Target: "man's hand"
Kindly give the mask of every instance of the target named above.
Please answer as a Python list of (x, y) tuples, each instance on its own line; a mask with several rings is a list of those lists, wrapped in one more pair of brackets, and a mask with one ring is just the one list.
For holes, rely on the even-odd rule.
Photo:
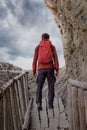
[(37, 72), (33, 71), (33, 76), (36, 76), (36, 73)]
[(58, 71), (56, 71), (56, 76), (58, 76)]
[(36, 77), (36, 74), (33, 74), (34, 77)]
[(36, 77), (36, 75), (37, 74), (33, 73), (33, 76)]

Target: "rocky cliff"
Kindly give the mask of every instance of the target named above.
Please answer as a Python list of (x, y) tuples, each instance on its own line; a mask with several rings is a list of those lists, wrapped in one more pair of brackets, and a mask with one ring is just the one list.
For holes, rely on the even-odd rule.
[(19, 71), (23, 69), (10, 63), (4, 62), (0, 62), (0, 70), (10, 70)]
[(62, 37), (62, 41), (64, 50), (64, 54), (66, 65), (66, 70), (68, 74), (68, 76), (73, 78), (75, 79), (82, 80), (86, 81), (87, 79), (87, 45), (87, 11), (87, 1), (85, 0), (64, 0), (45, 0), (45, 2), (48, 7), (52, 12), (54, 14), (55, 20), (57, 24), (60, 29), (60, 30)]
[(1, 86), (8, 81), (10, 80), (8, 79), (11, 79), (19, 74), (22, 70), (21, 68), (12, 64), (4, 62), (0, 62), (0, 86)]

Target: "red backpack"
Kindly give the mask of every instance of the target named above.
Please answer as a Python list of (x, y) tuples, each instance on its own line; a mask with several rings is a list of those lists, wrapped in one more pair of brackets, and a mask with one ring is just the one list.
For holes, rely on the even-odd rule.
[(52, 45), (50, 41), (48, 40), (42, 40), (39, 45), (38, 58), (38, 62), (44, 64), (48, 64), (53, 62), (53, 58), (52, 49)]

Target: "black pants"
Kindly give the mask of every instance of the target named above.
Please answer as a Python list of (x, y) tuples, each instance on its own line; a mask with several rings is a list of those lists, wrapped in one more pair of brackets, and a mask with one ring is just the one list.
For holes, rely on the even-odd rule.
[(54, 96), (55, 96), (54, 88), (54, 84), (56, 80), (54, 73), (54, 69), (40, 69), (42, 70), (38, 70), (37, 83), (36, 99), (37, 104), (38, 102), (41, 103), (42, 103), (42, 91), (43, 85), (45, 81), (46, 77), (47, 78), (48, 86), (48, 101), (49, 105), (53, 105)]

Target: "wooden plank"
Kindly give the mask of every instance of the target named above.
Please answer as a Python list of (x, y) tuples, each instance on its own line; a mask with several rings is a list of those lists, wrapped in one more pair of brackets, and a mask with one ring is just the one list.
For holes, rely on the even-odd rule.
[(34, 119), (34, 118), (35, 117), (31, 118), (31, 129), (40, 129), (40, 125), (39, 118), (38, 117)]
[(6, 103), (6, 95), (4, 93), (3, 100), (3, 122), (4, 130), (8, 129), (6, 128), (7, 126), (7, 113), (6, 110), (7, 110), (6, 106), (7, 108)]
[[(32, 108), (33, 111), (31, 113), (31, 118), (32, 116), (31, 121), (31, 129), (29, 130), (33, 129), (40, 130), (38, 129), (43, 130), (58, 130), (58, 117), (53, 117), (53, 113), (52, 112), (52, 117), (49, 117), (49, 127), (48, 129), (48, 124), (47, 120), (48, 122), (47, 117), (46, 108), (46, 104), (45, 97), (42, 101), (42, 107), (43, 107), (42, 111), (40, 111), (41, 122), (41, 126), (40, 124), (38, 115), (37, 106), (35, 102), (35, 100)], [(55, 104), (54, 102), (55, 106), (54, 106), (57, 110), (58, 108), (58, 106), (57, 99)], [(49, 109), (48, 110), (49, 112)]]
[(14, 130), (14, 127), (12, 117), (12, 111), (10, 99), (10, 93), (8, 88), (6, 92), (5, 91), (6, 103), (6, 130)]
[(23, 92), (21, 86), (21, 81), (19, 80), (17, 80), (18, 88), (19, 95), (20, 101), (22, 111), (22, 115), (24, 118), (25, 113), (25, 109), (24, 104), (25, 106), (23, 99)]
[(65, 128), (63, 129), (68, 128), (69, 128), (69, 124), (68, 120), (63, 120), (65, 119), (60, 118), (60, 122), (59, 127), (61, 128)]
[(56, 96), (54, 99), (54, 117), (59, 117), (59, 113), (58, 100)]
[(50, 119), (51, 118), (55, 117), (54, 113), (54, 109), (48, 109), (48, 114)]
[(68, 83), (67, 86), (67, 90), (68, 96), (67, 97), (68, 109), (68, 114), (69, 124), (70, 130), (73, 130), (72, 121), (72, 89), (71, 84)]
[(86, 129), (87, 127), (87, 91), (84, 91), (84, 96), (85, 108), (85, 112), (86, 124)]
[(23, 117), (21, 107), (19, 94), (18, 89), (18, 85), (16, 80), (14, 83), (14, 87), (16, 95), (17, 101), (18, 110), (20, 123), (22, 127), (23, 121)]
[(60, 113), (63, 112), (64, 112), (64, 106), (61, 98), (59, 96), (59, 109)]
[(44, 110), (40, 111), (41, 121), (41, 127), (47, 127), (48, 125), (47, 115), (46, 110), (46, 102), (45, 97), (42, 101), (42, 105), (43, 109)]
[(22, 76), (19, 81), (20, 81), (21, 93), (23, 99), (22, 103), (23, 101), (24, 109), (24, 116), (27, 108), (26, 107), (25, 95), (24, 90), (23, 77), (24, 76)]
[(61, 113), (60, 114), (60, 119), (67, 120), (66, 117), (65, 112)]
[(28, 130), (29, 128), (30, 123), (31, 111), (31, 107), (33, 100), (31, 99), (27, 108), (26, 115), (25, 113), (24, 123), (22, 127), (23, 130)]
[(13, 117), (12, 121), (13, 119), (14, 130), (18, 130), (17, 118), (16, 117), (15, 104), (14, 100), (15, 96), (14, 98), (14, 93), (12, 89), (12, 85), (9, 89), (10, 91), (10, 96), (11, 102), (12, 114), (12, 119)]
[(43, 111), (40, 112), (41, 120), (41, 127), (48, 127), (48, 123), (46, 111), (41, 110)]
[(87, 129), (86, 126), (85, 113), (85, 106), (84, 97), (83, 90), (82, 89), (78, 89), (78, 99), (79, 113), (80, 125), (80, 129), (82, 130), (86, 130)]
[(21, 125), (21, 121), (20, 118), (18, 105), (17, 100), (16, 92), (15, 87), (18, 87), (16, 86), (15, 85), (13, 81), (12, 90), (14, 92), (13, 95), (15, 97), (14, 100), (14, 104), (15, 110), (16, 114), (15, 112), (17, 121), (18, 129), (18, 130), (22, 129)]
[(75, 87), (87, 90), (87, 82), (83, 82), (75, 80), (74, 80), (70, 78), (68, 81), (72, 86), (72, 87), (76, 86)]
[(44, 130), (44, 128), (37, 128), (39, 129), (35, 129), (38, 130)]
[(3, 119), (4, 121), (3, 116), (3, 97), (0, 97), (0, 130), (4, 130)]
[(59, 115), (59, 111), (57, 98), (54, 98), (54, 102), (53, 105), (54, 103), (54, 108), (53, 109), (49, 109), (48, 103), (47, 105), (48, 109), (48, 114), (50, 119), (51, 118), (58, 117)]
[(78, 105), (78, 89), (76, 87), (72, 87), (72, 110), (73, 124), (73, 130), (80, 130), (79, 125), (79, 115), (78, 110), (79, 112)]
[(30, 126), (31, 129), (29, 130), (34, 129), (36, 130), (36, 128), (39, 129), (40, 128), (40, 124), (38, 116), (37, 106), (35, 100), (33, 102), (31, 114), (31, 128)]
[(24, 75), (23, 77), (23, 81), (24, 91), (25, 100), (26, 108), (27, 108), (29, 101), (28, 91), (28, 87), (26, 85), (26, 79), (24, 79), (28, 76)]
[(49, 128), (45, 128), (45, 130), (58, 130), (58, 128), (54, 128), (50, 127)]
[(58, 128), (58, 118), (50, 118), (49, 124), (51, 129), (52, 128), (55, 129), (53, 128)]
[(69, 123), (64, 112), (62, 113), (60, 113), (60, 117), (59, 126), (61, 128), (69, 128)]

